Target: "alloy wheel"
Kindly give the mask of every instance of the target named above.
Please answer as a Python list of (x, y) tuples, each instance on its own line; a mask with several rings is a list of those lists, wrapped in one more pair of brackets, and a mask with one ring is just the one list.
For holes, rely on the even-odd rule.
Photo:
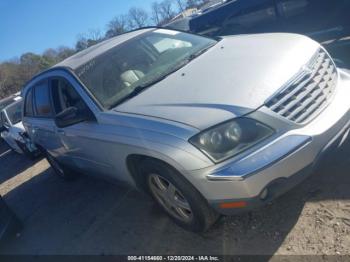
[(193, 218), (193, 213), (191, 208), (188, 202), (179, 189), (176, 188), (173, 184), (163, 177), (157, 174), (150, 174), (148, 181), (151, 191), (153, 195), (160, 204), (167, 210), (169, 214), (185, 223), (190, 223)]

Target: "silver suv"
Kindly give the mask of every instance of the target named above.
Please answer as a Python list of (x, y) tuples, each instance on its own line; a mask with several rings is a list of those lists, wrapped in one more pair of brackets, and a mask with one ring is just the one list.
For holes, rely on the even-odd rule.
[(289, 34), (269, 34), (233, 36), (216, 39), (160, 28), (146, 28), (127, 33), (105, 41), (75, 55), (33, 78), (25, 87), (24, 125), (34, 142), (43, 152), (56, 173), (66, 179), (74, 178), (77, 172), (114, 178), (148, 192), (175, 222), (188, 230), (203, 231), (216, 221), (219, 214), (229, 215), (253, 209), (270, 201), (294, 186), (306, 177), (317, 164), (326, 151), (343, 144), (349, 133), (350, 75), (336, 67), (329, 55), (319, 44), (304, 36)]

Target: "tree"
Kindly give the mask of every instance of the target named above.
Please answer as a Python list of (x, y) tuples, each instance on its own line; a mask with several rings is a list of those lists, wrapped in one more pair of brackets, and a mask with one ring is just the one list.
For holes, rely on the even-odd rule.
[(78, 52), (83, 50), (102, 41), (103, 39), (101, 31), (98, 29), (90, 29), (88, 33), (78, 35), (78, 39), (75, 47)]
[(57, 50), (57, 60), (60, 61), (61, 61), (73, 55), (76, 51), (74, 49), (64, 46), (60, 46)]
[(99, 42), (102, 40), (103, 40), (103, 35), (100, 29), (96, 29), (96, 28), (94, 29), (89, 29), (88, 34), (86, 36), (90, 41)]
[(170, 0), (164, 0), (159, 3), (159, 5), (162, 19), (161, 24), (163, 24), (169, 22), (175, 15), (175, 13), (173, 9), (173, 2)]
[(81, 51), (87, 48), (88, 48), (89, 44), (88, 46), (88, 39), (83, 35), (79, 35), (76, 43), (75, 48), (77, 52)]
[(107, 25), (107, 30), (105, 34), (106, 39), (107, 38), (110, 38), (121, 34), (127, 31), (128, 31), (128, 17), (125, 15), (119, 15), (110, 21)]
[(187, 1), (185, 0), (176, 0), (176, 3), (178, 7), (179, 12), (182, 12), (186, 10), (186, 5)]
[(45, 50), (42, 56), (44, 67), (49, 67), (57, 63), (58, 61), (58, 51), (52, 48), (48, 48), (50, 49)]
[(132, 7), (134, 8), (130, 8), (128, 15), (128, 17), (129, 25), (130, 29), (134, 29), (146, 26), (148, 25), (148, 14), (144, 9), (140, 8)]
[(164, 24), (168, 22), (175, 16), (175, 12), (173, 8), (173, 1), (171, 0), (164, 0), (160, 2), (153, 2), (151, 6), (152, 13), (151, 18), (155, 25), (160, 25)]
[(9, 62), (5, 62), (1, 64), (0, 65), (0, 99), (8, 96), (19, 91), (21, 86), (23, 85), (24, 81), (20, 79), (19, 61), (13, 61)]
[(42, 70), (48, 67), (48, 65), (43, 57), (39, 55), (29, 52), (24, 54), (20, 57), (20, 62), (21, 74), (24, 79), (28, 79)]
[(155, 25), (160, 25), (162, 20), (161, 13), (161, 11), (160, 6), (158, 2), (153, 2), (151, 6), (151, 19)]
[(46, 69), (72, 55), (76, 52), (74, 49), (62, 46), (56, 49), (50, 48), (44, 51), (42, 55), (35, 54), (30, 52), (24, 53), (20, 58), (0, 63), (0, 98), (3, 98), (20, 91), (27, 81), (29, 81), (33, 76), (41, 71)]

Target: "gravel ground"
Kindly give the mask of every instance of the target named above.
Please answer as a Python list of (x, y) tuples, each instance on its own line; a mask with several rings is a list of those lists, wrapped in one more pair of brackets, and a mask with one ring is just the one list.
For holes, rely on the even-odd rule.
[(148, 197), (129, 189), (89, 177), (82, 177), (75, 182), (65, 183), (55, 176), (45, 160), (31, 161), (7, 149), (4, 145), (0, 145), (0, 193), (24, 223), (23, 232), (0, 248), (0, 254), (215, 254), (235, 254), (296, 255), (323, 255), (350, 254), (350, 176), (349, 172), (350, 162), (350, 145), (346, 144), (344, 148), (333, 157), (304, 182), (271, 204), (257, 211), (233, 217), (224, 217), (207, 233), (200, 235), (184, 231), (172, 223), (154, 204)]

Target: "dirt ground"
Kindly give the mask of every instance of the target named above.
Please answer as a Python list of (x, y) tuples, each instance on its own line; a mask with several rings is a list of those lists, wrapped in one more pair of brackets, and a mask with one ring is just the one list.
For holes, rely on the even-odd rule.
[(20, 234), (0, 248), (0, 254), (144, 254), (218, 254), (264, 254), (268, 256), (286, 254), (300, 255), (321, 254), (350, 254), (350, 145), (348, 144), (304, 182), (271, 204), (257, 211), (233, 217), (222, 218), (209, 232), (200, 235), (184, 231), (172, 223), (154, 204), (149, 198), (137, 192), (100, 180), (84, 176), (76, 181), (67, 183), (55, 176), (45, 160), (31, 161), (11, 151), (1, 143), (0, 150), (0, 193), (22, 220), (24, 227)]

